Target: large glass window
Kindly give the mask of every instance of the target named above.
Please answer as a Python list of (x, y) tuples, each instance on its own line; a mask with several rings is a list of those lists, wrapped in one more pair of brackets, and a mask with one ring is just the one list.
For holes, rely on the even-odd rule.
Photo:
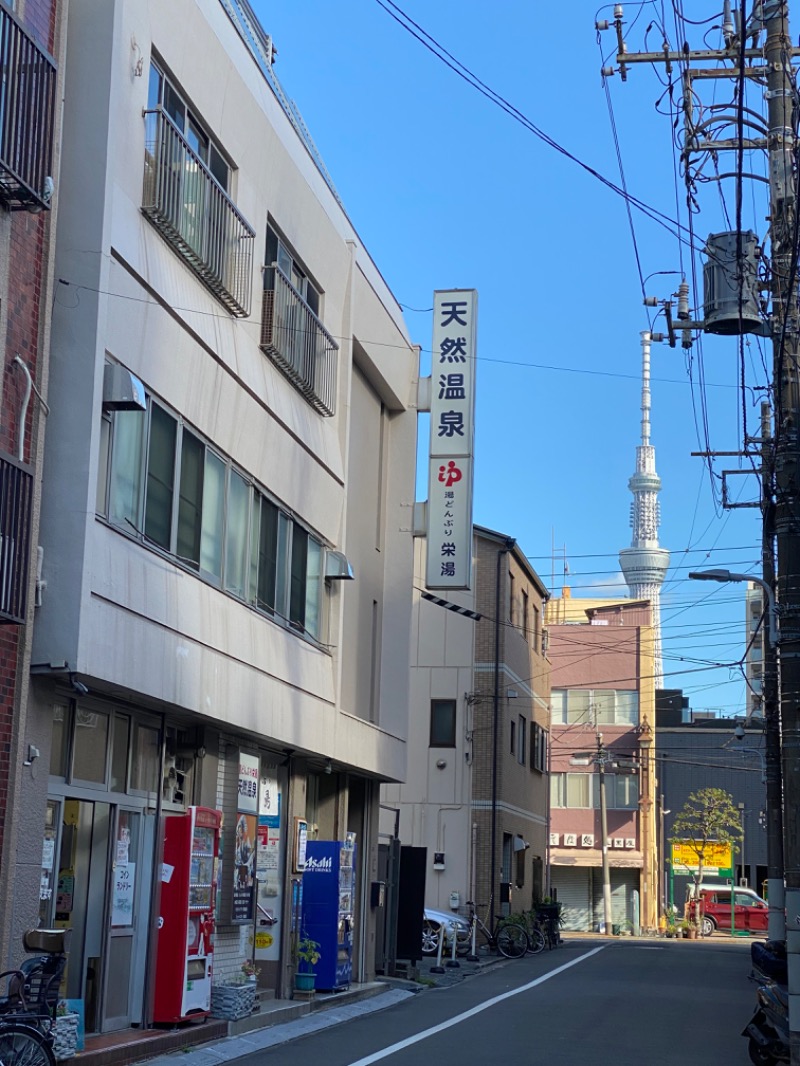
[(298, 631), (320, 639), (324, 549), (322, 543), (258, 489), (249, 480), (164, 407), (149, 397), (147, 412), (112, 412), (98, 476), (110, 487), (107, 494), (97, 490), (98, 512), (130, 533), (143, 533), (148, 542), (171, 554), (179, 563), (201, 572), (204, 577)]
[(639, 703), (638, 692), (631, 690), (597, 689), (555, 689), (551, 693), (552, 723), (557, 724), (582, 724), (593, 726), (607, 724), (636, 726), (639, 720)]
[[(551, 803), (553, 807), (586, 808), (600, 809), (599, 777), (597, 773), (568, 773), (559, 772), (551, 775)], [(607, 809), (637, 809), (639, 800), (639, 783), (636, 775), (613, 774), (605, 773), (606, 795)]]

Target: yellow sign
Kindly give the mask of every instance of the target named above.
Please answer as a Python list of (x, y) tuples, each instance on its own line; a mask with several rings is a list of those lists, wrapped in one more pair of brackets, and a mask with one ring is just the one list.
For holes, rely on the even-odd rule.
[(274, 939), (271, 933), (262, 931), (257, 931), (256, 934), (255, 945), (256, 949), (265, 949), (270, 947), (273, 943)]
[(730, 843), (708, 842), (704, 846), (702, 841), (687, 841), (676, 841), (672, 843), (672, 861), (673, 869), (681, 867), (697, 870), (699, 866), (699, 852), (703, 853), (703, 868), (731, 869), (733, 864), (732, 857), (732, 847)]

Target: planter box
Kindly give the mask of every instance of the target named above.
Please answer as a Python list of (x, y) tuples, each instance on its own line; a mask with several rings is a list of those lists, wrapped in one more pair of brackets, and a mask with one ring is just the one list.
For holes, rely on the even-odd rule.
[(75, 1013), (57, 1016), (53, 1029), (54, 1040), (53, 1051), (57, 1061), (62, 1061), (73, 1057), (76, 1053), (78, 1038), (79, 1015)]
[(220, 984), (212, 986), (210, 1012), (212, 1017), (232, 1021), (236, 1021), (246, 1017), (253, 1013), (255, 1002), (256, 982), (248, 982), (241, 984)]

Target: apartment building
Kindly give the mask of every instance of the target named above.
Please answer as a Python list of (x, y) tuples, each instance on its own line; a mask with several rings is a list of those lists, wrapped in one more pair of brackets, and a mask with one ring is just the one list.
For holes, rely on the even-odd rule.
[(375, 918), (367, 891), (376, 865), (379, 784), (405, 775), (413, 551), (404, 516), (414, 497), (417, 358), (395, 300), (350, 220), (294, 106), (286, 100), (275, 73), (273, 44), (245, 0), (71, 0), (69, 13), (49, 401), (41, 516), (41, 602), (36, 614), (27, 738), (41, 753), (21, 782), (26, 827), (35, 849), (18, 848), (16, 876), (35, 876), (43, 891), (16, 900), (17, 928), (38, 920), (73, 928), (67, 995), (84, 1002), (87, 1033), (149, 1024), (158, 948), (159, 892), (168, 872), (159, 859), (164, 822), (195, 803), (223, 813), (222, 843), (215, 871), (214, 982), (238, 975), (244, 959), (255, 957), (262, 984), (284, 997), (292, 986), (291, 936), (299, 921), (305, 839), (355, 841), (353, 981), (370, 977)]
[(604, 774), (607, 814), (607, 839), (613, 926), (656, 928), (658, 898), (654, 731), (655, 699), (651, 608), (648, 601), (573, 599), (565, 588), (561, 597), (548, 605), (552, 689), (551, 796), (549, 848), (551, 886), (562, 903), (566, 928), (581, 930), (605, 929), (600, 790), (600, 763)]
[(469, 899), (486, 907), (491, 902), (496, 915), (526, 908), (544, 893), (546, 841), (549, 674), (544, 623), (547, 590), (514, 539), (477, 525), (473, 534), (473, 589), (465, 593), (447, 593), (454, 610), (424, 597), (425, 539), (417, 539), (411, 666), (412, 685), (408, 777), (404, 784), (383, 786), (384, 806), (398, 810), (402, 843), (427, 850), (426, 905), (445, 911), (462, 909)]
[(4, 61), (0, 95), (0, 335), (3, 339), (3, 372), (0, 381), (0, 669), (0, 890), (6, 919), (0, 928), (0, 957), (7, 962), (20, 945), (13, 937), (18, 900), (39, 898), (40, 875), (38, 847), (41, 826), (34, 822), (33, 847), (23, 848), (26, 858), (20, 869), (15, 824), (26, 820), (26, 798), (22, 784), (32, 776), (38, 755), (28, 736), (27, 713), (32, 627), (37, 585), (37, 556), (44, 429), (45, 425), (50, 316), (53, 293), (53, 236), (56, 217), (60, 112), (59, 108), (64, 5), (58, 0), (1, 0), (0, 5), (0, 47)]

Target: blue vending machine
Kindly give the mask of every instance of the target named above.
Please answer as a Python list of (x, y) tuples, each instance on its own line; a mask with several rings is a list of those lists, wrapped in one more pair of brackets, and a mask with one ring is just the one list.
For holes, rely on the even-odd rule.
[(353, 915), (355, 888), (355, 834), (348, 834), (347, 841), (308, 841), (303, 879), (303, 894), (301, 934), (318, 942), (321, 957), (316, 967), (316, 989), (328, 991), (340, 990), (348, 987), (352, 979)]

